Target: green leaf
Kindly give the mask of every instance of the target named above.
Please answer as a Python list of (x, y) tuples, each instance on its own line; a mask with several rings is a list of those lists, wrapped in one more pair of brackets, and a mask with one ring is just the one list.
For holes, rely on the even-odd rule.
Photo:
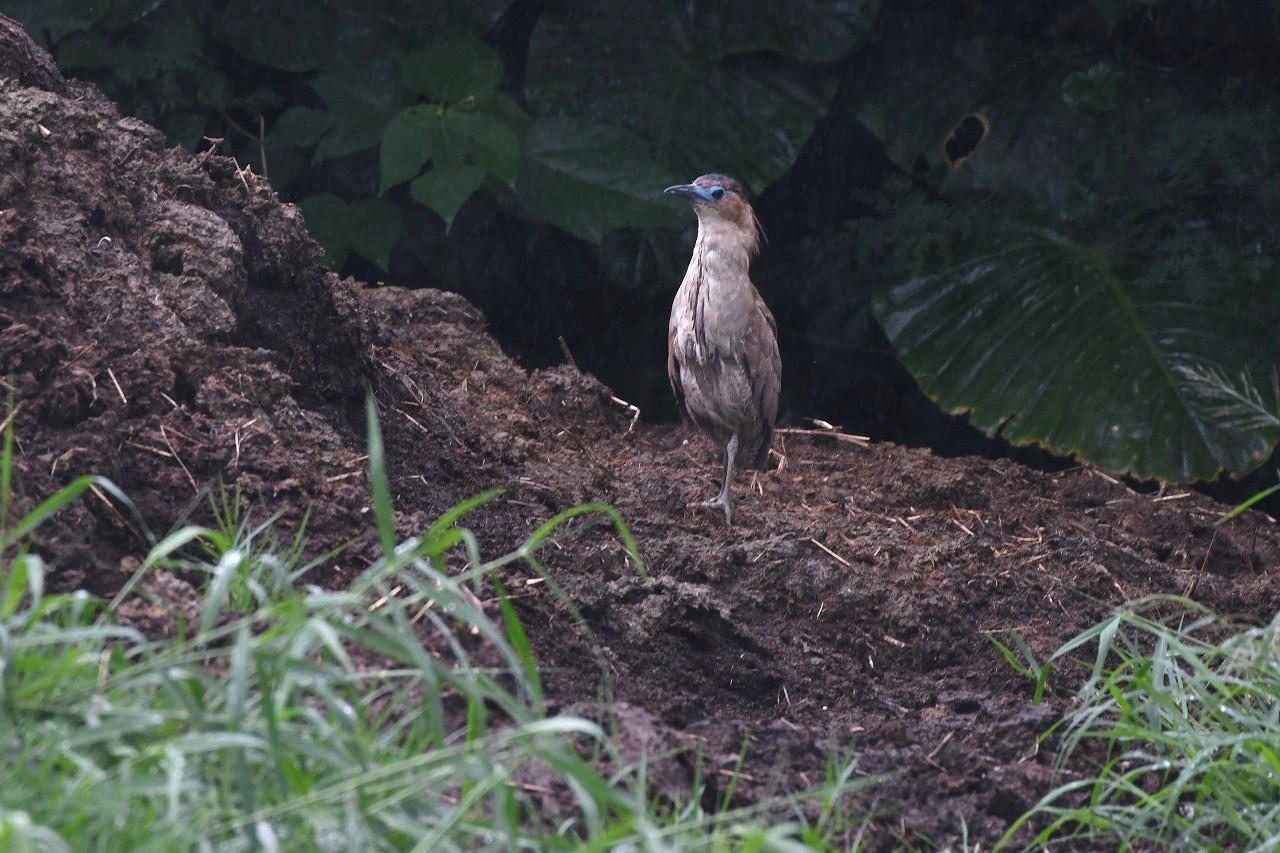
[(514, 99), (504, 93), (496, 91), (491, 91), (478, 96), (476, 102), (476, 111), (488, 114), (500, 120), (514, 131), (521, 139), (533, 121)]
[(334, 127), (335, 119), (333, 112), (305, 106), (298, 105), (289, 108), (279, 117), (269, 133), (269, 141), (274, 145), (308, 146), (316, 144), (322, 137)]
[(511, 186), (516, 181), (521, 159), (520, 141), (513, 129), (497, 117), (484, 113), (451, 112), (446, 115), (444, 127), (445, 140), (450, 149), (459, 149), (467, 154), (475, 165)]
[(541, 116), (568, 115), (626, 129), (647, 142), (649, 156), (688, 180), (712, 169), (730, 171), (753, 192), (759, 192), (791, 166), (834, 91), (834, 77), (828, 68), (760, 58), (759, 51), (774, 51), (805, 60), (828, 59), (852, 50), (866, 39), (879, 1), (833, 2), (802, 8), (764, 2), (735, 3), (729, 12), (714, 4), (671, 5), (659, 0), (635, 0), (622, 5), (602, 0), (586, 3), (551, 0), (540, 16), (530, 42), (526, 87), (530, 109)]
[(320, 74), (309, 84), (325, 101), (333, 115), (333, 129), (320, 140), (314, 156), (316, 162), (360, 152), (378, 145), (388, 124), (405, 104), (403, 92), (398, 88), (396, 75), (390, 65), (384, 62), (371, 62), (361, 67), (336, 67)]
[[(853, 95), (857, 117), (884, 144), (885, 152), (902, 170), (948, 191), (989, 190), (1028, 192), (1038, 198), (1055, 199), (1063, 196), (1064, 170), (1051, 167), (1075, 153), (1078, 120), (1070, 115), (1062, 100), (1062, 78), (1081, 68), (1079, 62), (1061, 54), (1049, 54), (1027, 43), (997, 36), (974, 36), (955, 30), (931, 15), (908, 37), (876, 39), (868, 49)], [(969, 115), (987, 123), (980, 139), (961, 149), (968, 154), (962, 169), (948, 166), (947, 142)], [(901, 74), (904, 48), (913, 56), (911, 74)], [(1053, 157), (1046, 157), (1043, 134), (1054, 140)]]
[(384, 447), (377, 412), (377, 404), (373, 396), (369, 395), (366, 399), (366, 412), (368, 455), (368, 475), (370, 484), (375, 521), (380, 545), (385, 558), (390, 559), (395, 555), (396, 537), (394, 512), (384, 460)]
[(405, 57), (402, 69), (404, 80), (412, 90), (430, 100), (449, 105), (456, 104), (468, 98), (474, 99), (494, 90), (502, 77), (503, 65), (497, 54), (487, 45), (477, 39), (454, 41), (425, 50), (413, 51)]
[(545, 220), (585, 240), (599, 242), (608, 232), (621, 227), (648, 228), (679, 221), (687, 212), (663, 202), (662, 190), (678, 181), (674, 175), (651, 160), (644, 141), (625, 131), (583, 120), (566, 118), (547, 118), (536, 121), (525, 138), (525, 160), (515, 189), (522, 204)]
[(414, 105), (404, 110), (391, 121), (382, 137), (379, 153), (380, 177), (380, 193), (416, 176), (431, 157), (431, 141), (440, 122), (440, 108), (424, 105)]
[(975, 255), (941, 273), (919, 277), (890, 289), (876, 301), (876, 312), (900, 357), (927, 393), (950, 411), (969, 411), (975, 425), (1017, 442), (1039, 442), (1058, 453), (1076, 453), (1114, 471), (1181, 481), (1212, 478), (1221, 470), (1244, 471), (1260, 465), (1280, 436), (1280, 429), (1242, 431), (1205, 415), (1207, 407), (1178, 369), (1189, 364), (1216, 365), (1249, 357), (1237, 343), (1265, 310), (1268, 287), (1220, 281), (1212, 305), (1201, 304), (1188, 289), (1142, 287), (1140, 258), (1123, 264), (1097, 248), (1076, 243), (1046, 229), (1004, 233), (1001, 247)]
[(431, 105), (416, 105), (403, 110), (388, 126), (380, 147), (380, 187), (382, 192), (416, 176), (428, 160), (437, 166), (462, 164), (465, 160), (509, 184), (514, 184), (520, 164), (520, 142), (514, 130), (497, 117), (483, 113), (447, 110)]
[(483, 182), (485, 173), (481, 168), (456, 164), (451, 166), (435, 166), (428, 173), (413, 180), (410, 185), (410, 194), (415, 200), (439, 214), (446, 221), (446, 227), (450, 226), (454, 217), (463, 204)]

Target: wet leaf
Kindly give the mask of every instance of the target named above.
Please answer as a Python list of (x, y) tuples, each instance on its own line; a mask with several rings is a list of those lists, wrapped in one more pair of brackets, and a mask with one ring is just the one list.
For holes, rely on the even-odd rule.
[(432, 105), (420, 104), (405, 109), (392, 121), (383, 137), (380, 149), (380, 181), (381, 193), (418, 175), (427, 162), (448, 166), (460, 164), (469, 159), (473, 165), (513, 185), (520, 166), (520, 143), (515, 131), (499, 118), (485, 113), (451, 110)]
[(536, 121), (525, 138), (524, 151), (525, 159), (516, 188), (520, 203), (547, 221), (583, 239), (598, 242), (611, 230), (624, 227), (646, 228), (678, 221), (680, 208), (664, 201), (661, 190), (678, 182), (673, 174), (650, 159), (644, 140), (619, 129), (579, 119), (547, 118)]
[(448, 227), (459, 209), (484, 180), (485, 171), (476, 167), (459, 164), (449, 166), (439, 165), (434, 167), (426, 174), (416, 178), (410, 184), (410, 194), (415, 200), (439, 214)]
[(1060, 454), (1077, 453), (1111, 470), (1180, 481), (1211, 478), (1221, 470), (1247, 471), (1261, 463), (1280, 436), (1280, 430), (1239, 430), (1206, 414), (1210, 408), (1183, 376), (1179, 367), (1196, 364), (1223, 367), (1246, 357), (1238, 343), (1266, 306), (1266, 289), (1239, 282), (1222, 282), (1210, 311), (1187, 289), (1145, 289), (1132, 273), (1136, 265), (1123, 263), (1095, 247), (1078, 244), (1045, 229), (1007, 231), (1001, 244), (938, 274), (919, 277), (892, 288), (875, 302), (878, 315), (899, 356), (928, 393), (950, 411), (969, 411), (974, 424), (1016, 442), (1039, 442)]
[(489, 46), (477, 40), (451, 42), (425, 50), (413, 51), (405, 57), (402, 69), (405, 81), (412, 90), (432, 101), (453, 105), (467, 98), (478, 98), (494, 90), (502, 76), (503, 68), (500, 58)]
[(403, 104), (403, 94), (397, 89), (395, 73), (388, 63), (372, 62), (361, 68), (340, 67), (325, 71), (311, 81), (311, 86), (323, 98), (333, 115), (334, 128), (319, 141), (314, 156), (316, 162), (360, 152), (377, 145), (388, 123)]
[(298, 105), (289, 108), (281, 115), (269, 132), (269, 139), (275, 145), (308, 146), (316, 144), (323, 136), (333, 128), (334, 118), (332, 112)]
[[(647, 142), (651, 157), (687, 180), (714, 169), (730, 171), (756, 194), (791, 166), (834, 90), (834, 78), (826, 68), (788, 60), (831, 59), (852, 49), (866, 39), (878, 2), (833, 2), (805, 8), (766, 3), (735, 4), (732, 8), (703, 4), (677, 8), (656, 0), (640, 0), (623, 5), (598, 0), (587, 4), (552, 1), (541, 14), (530, 44), (526, 89), (532, 111), (543, 116), (568, 115), (628, 130)], [(762, 50), (781, 54), (769, 62), (755, 55)]]

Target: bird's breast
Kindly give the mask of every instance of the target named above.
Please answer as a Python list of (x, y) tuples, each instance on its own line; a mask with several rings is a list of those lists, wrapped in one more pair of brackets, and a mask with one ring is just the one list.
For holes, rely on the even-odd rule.
[(743, 352), (754, 306), (754, 292), (749, 280), (715, 276), (705, 269), (691, 268), (673, 304), (671, 328), (672, 338), (679, 354), (705, 364), (712, 360), (733, 358)]

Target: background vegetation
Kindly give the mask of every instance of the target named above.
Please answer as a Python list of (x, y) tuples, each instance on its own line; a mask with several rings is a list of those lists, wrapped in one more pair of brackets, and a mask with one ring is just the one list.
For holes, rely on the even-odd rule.
[(97, 81), (114, 99), (193, 149), (216, 143), (300, 204), (331, 265), (363, 278), (458, 289), (485, 308), (507, 346), (533, 364), (559, 359), (562, 336), (579, 360), (655, 418), (671, 411), (662, 370), (666, 310), (687, 258), (693, 218), (660, 189), (714, 169), (738, 175), (756, 197), (771, 240), (755, 274), (782, 325), (788, 412), (843, 421), (846, 428), (945, 448), (953, 428), (934, 418), (889, 354), (890, 345), (928, 396), (992, 434), (1090, 458), (1113, 470), (1187, 480), (1258, 467), (1280, 439), (1275, 368), (1280, 352), (1275, 254), (1280, 209), (1274, 93), (1280, 81), (1280, 4), (1138, 0), (1051, 3), (834, 0), (804, 4), (501, 0), (415, 4), (403, 0), (262, 4), (205, 0), (2, 0), (0, 9), (23, 23), (68, 73)]

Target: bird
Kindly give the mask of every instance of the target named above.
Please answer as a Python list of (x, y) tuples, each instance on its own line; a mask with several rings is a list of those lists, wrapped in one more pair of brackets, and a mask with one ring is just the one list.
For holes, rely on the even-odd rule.
[(781, 363), (775, 319), (749, 277), (750, 260), (759, 250), (762, 233), (759, 221), (738, 180), (715, 172), (697, 178), (692, 183), (668, 187), (664, 192), (687, 199), (698, 217), (698, 231), (690, 263), (673, 301), (668, 330), (668, 376), (683, 419), (702, 429), (724, 448), (724, 479), (720, 494), (700, 505), (722, 508), (728, 525), (733, 525), (732, 481), (735, 467), (765, 470), (778, 409), (781, 380)]

